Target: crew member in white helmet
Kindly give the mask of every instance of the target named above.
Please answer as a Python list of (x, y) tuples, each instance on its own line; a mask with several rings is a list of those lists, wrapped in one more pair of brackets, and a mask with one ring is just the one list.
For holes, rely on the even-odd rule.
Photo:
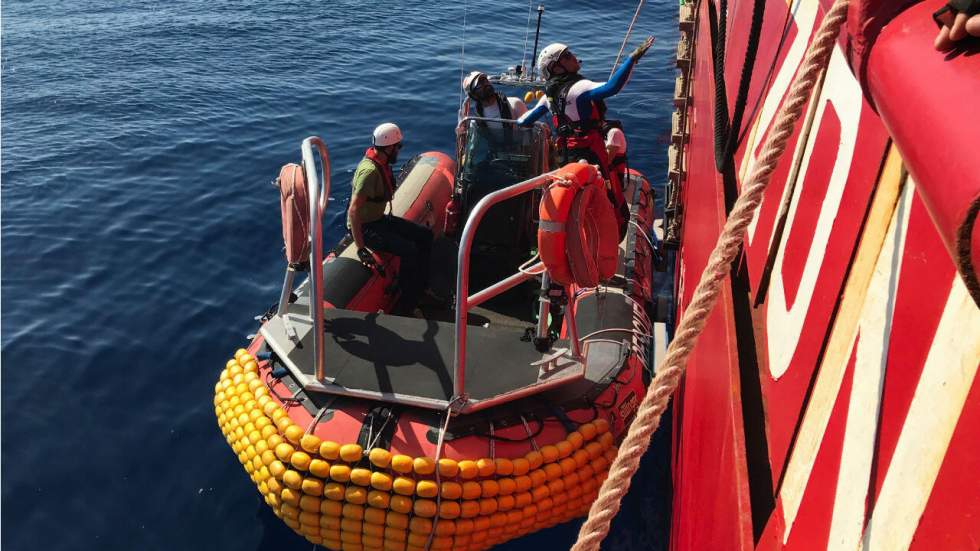
[[(563, 164), (583, 159), (598, 165), (605, 177), (609, 179), (609, 162), (601, 131), (606, 109), (604, 100), (618, 93), (628, 80), (634, 66), (645, 54), (653, 43), (653, 37), (649, 37), (628, 56), (607, 82), (595, 82), (588, 80), (578, 72), (582, 65), (566, 44), (556, 43), (546, 46), (539, 55), (538, 64), (542, 75), (546, 80), (545, 95), (538, 104), (520, 119), (519, 124), (530, 125), (546, 113), (551, 111), (556, 128), (556, 141)], [(621, 190), (611, 181), (610, 197), (621, 217), (625, 212), (626, 206)]]
[[(484, 118), (517, 119), (527, 113), (527, 106), (521, 99), (514, 97), (506, 97), (494, 89), (485, 73), (473, 70), (463, 81), (462, 86), (468, 97), (463, 112), (463, 116), (476, 116)], [(493, 128), (501, 128), (501, 123), (489, 122), (487, 126)]]
[(429, 260), (434, 236), (429, 229), (394, 215), (386, 211), (394, 196), (395, 184), (391, 166), (396, 161), (402, 145), (402, 134), (398, 126), (392, 123), (383, 123), (373, 131), (372, 145), (356, 168), (352, 184), (352, 197), (348, 211), (347, 225), (356, 247), (359, 260), (370, 265), (375, 261), (371, 250), (391, 253), (399, 257), (398, 285), (400, 289), (400, 296), (391, 312), (397, 315), (412, 315), (421, 294), (428, 284)]

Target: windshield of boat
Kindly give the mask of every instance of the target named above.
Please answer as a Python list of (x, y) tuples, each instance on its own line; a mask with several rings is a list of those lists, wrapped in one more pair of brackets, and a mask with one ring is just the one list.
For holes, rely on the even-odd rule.
[(476, 186), (486, 191), (492, 191), (531, 178), (545, 171), (544, 161), (547, 150), (547, 137), (543, 126), (520, 127), (515, 124), (474, 118), (463, 121), (457, 148), (458, 171), (456, 181), (463, 190)]

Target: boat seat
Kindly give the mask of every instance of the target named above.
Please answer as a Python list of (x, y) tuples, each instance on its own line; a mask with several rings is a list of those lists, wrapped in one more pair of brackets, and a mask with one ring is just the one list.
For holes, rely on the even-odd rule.
[[(434, 400), (450, 400), (453, 394), (453, 366), (455, 335), (455, 323), (432, 320), (329, 308), (324, 311), (325, 374), (334, 384), (345, 388), (391, 395), (408, 395)], [(523, 341), (524, 332), (521, 328), (506, 326), (481, 327), (470, 325), (467, 338), (466, 391), (473, 400), (483, 400), (533, 385), (556, 374), (553, 368), (549, 374), (533, 364), (544, 357), (530, 342)], [(298, 344), (288, 338), (282, 317), (276, 316), (261, 331), (270, 346), (299, 380), (315, 381), (312, 353), (312, 334), (304, 303), (291, 304), (288, 321), (296, 331)]]

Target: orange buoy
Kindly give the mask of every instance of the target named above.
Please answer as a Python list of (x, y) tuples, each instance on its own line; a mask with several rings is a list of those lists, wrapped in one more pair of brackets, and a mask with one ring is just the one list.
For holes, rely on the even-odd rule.
[(575, 283), (581, 287), (595, 287), (598, 283), (611, 277), (615, 273), (618, 248), (618, 231), (612, 206), (605, 194), (603, 182), (596, 167), (583, 163), (569, 163), (556, 172), (554, 182), (546, 189), (539, 208), (540, 221), (538, 235), (539, 253), (554, 282), (566, 285)]

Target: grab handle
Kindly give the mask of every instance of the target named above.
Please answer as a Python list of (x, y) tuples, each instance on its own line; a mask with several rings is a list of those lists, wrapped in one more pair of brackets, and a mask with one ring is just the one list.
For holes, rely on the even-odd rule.
[[(306, 176), (310, 206), (310, 303), (309, 308), (313, 331), (313, 348), (315, 372), (316, 379), (322, 381), (325, 377), (324, 336), (324, 325), (322, 308), (323, 286), (323, 271), (322, 216), (330, 193), (330, 165), (328, 149), (322, 139), (316, 136), (310, 136), (302, 142), (302, 162)], [(321, 164), (321, 172), (317, 174), (314, 153), (314, 145), (319, 155)]]

